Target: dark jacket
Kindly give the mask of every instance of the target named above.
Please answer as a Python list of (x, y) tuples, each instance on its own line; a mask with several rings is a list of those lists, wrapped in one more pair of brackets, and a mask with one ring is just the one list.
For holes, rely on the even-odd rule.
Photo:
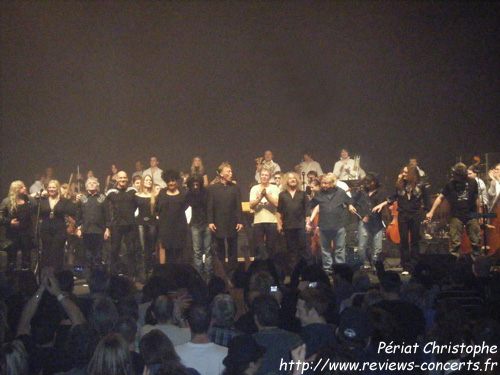
[[(0, 205), (0, 225), (6, 226), (8, 232), (12, 230), (16, 231), (31, 230), (33, 222), (32, 214), (21, 222), (19, 228), (12, 228), (10, 225), (11, 221), (15, 218), (19, 219), (15, 212), (12, 212), (11, 202), (10, 202), (9, 198), (5, 198)], [(24, 199), (25, 203), (29, 212), (33, 214), (35, 210), (36, 206), (36, 201), (32, 198), (26, 195)]]
[(225, 185), (220, 182), (212, 185), (208, 188), (208, 208), (207, 212), (208, 218), (208, 223), (214, 223), (217, 229), (215, 235), (216, 238), (236, 237), (237, 235), (236, 225), (243, 223), (241, 200), (241, 195), (238, 186), (235, 184), (231, 184)]
[(353, 200), (349, 197), (343, 189), (336, 187), (326, 190), (322, 190), (317, 193), (316, 194), (311, 201), (311, 210), (319, 204), (319, 215), (318, 226), (323, 230), (338, 230), (344, 227), (344, 215), (346, 206), (353, 204)]
[(83, 233), (89, 233), (102, 234), (111, 224), (111, 220), (109, 208), (109, 202), (107, 202), (105, 194), (98, 194), (92, 195), (88, 193), (84, 193), (77, 205), (75, 222), (77, 227), (81, 227)]
[(111, 206), (111, 226), (131, 225), (135, 225), (135, 219), (134, 215), (137, 205), (135, 198), (136, 190), (130, 187), (125, 189), (119, 189), (117, 188), (108, 190), (106, 194)]

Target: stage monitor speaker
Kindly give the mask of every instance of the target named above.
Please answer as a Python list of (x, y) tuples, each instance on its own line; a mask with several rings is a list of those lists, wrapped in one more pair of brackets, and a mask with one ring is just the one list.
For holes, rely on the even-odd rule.
[(449, 254), (449, 243), (448, 239), (433, 239), (429, 240), (420, 240), (420, 254), (437, 255), (445, 255)]
[(399, 244), (394, 243), (389, 240), (385, 239), (384, 238), (382, 245), (382, 253), (385, 259), (386, 258), (400, 258), (400, 255)]

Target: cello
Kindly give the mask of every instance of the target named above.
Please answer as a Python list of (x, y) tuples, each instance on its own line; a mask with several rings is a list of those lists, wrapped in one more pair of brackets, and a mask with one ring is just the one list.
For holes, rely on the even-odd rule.
[(398, 209), (397, 211), (398, 206), (397, 202), (394, 202), (394, 203), (390, 208), (392, 219), (391, 223), (388, 226), (386, 230), (386, 238), (390, 239), (393, 243), (398, 244), (401, 242), (399, 231), (398, 220)]

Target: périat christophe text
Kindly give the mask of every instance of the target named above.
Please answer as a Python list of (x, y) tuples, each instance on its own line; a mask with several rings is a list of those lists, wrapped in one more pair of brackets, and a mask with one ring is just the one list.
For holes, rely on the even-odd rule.
[(393, 354), (413, 354), (418, 353), (421, 348), (424, 354), (442, 354), (446, 353), (451, 354), (472, 355), (474, 357), (487, 354), (495, 354), (499, 351), (496, 345), (489, 345), (485, 344), (471, 345), (463, 343), (459, 344), (455, 344), (451, 343), (447, 344), (438, 344), (434, 341), (424, 344), (423, 346), (417, 343), (413, 344), (395, 344), (392, 342), (387, 343), (385, 342), (380, 342), (378, 348), (378, 353)]

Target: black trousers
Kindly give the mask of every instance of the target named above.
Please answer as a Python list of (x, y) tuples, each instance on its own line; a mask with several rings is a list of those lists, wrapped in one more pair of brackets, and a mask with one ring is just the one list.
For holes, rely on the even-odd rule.
[[(217, 250), (217, 255), (220, 261), (223, 265), (227, 273), (231, 272), (235, 270), (237, 266), (237, 256), (238, 244), (237, 237), (227, 237), (225, 238), (216, 238)], [(227, 266), (225, 261), (226, 247), (226, 241), (227, 243), (228, 261)]]
[(6, 238), (13, 242), (12, 244), (6, 248), (8, 260), (8, 271), (14, 271), (16, 266), (17, 252), (21, 249), (22, 255), (22, 267), (27, 268), (31, 266), (31, 251), (34, 246), (33, 234), (29, 231), (17, 231), (9, 230), (6, 234)]
[(42, 227), (40, 233), (42, 244), (42, 252), (41, 267), (52, 267), (55, 271), (62, 270), (64, 263), (64, 249), (67, 238), (67, 231), (65, 225), (50, 225), (52, 226)]
[(276, 246), (278, 238), (277, 225), (276, 223), (257, 223), (253, 225), (254, 237), (257, 250), (257, 255), (258, 259), (265, 260), (269, 258), (273, 258), (276, 252)]
[(398, 219), (399, 232), (401, 241), (400, 243), (401, 263), (403, 270), (411, 271), (418, 261), (420, 254), (420, 247), (419, 243), (420, 239), (420, 225), (423, 218), (420, 214), (413, 217), (407, 218), (399, 214)]
[(100, 265), (102, 264), (102, 252), (104, 244), (104, 233), (82, 233), (82, 242), (91, 266)]
[[(138, 276), (142, 276), (141, 274), (144, 270), (144, 265), (142, 255), (138, 244), (137, 225), (119, 225), (111, 227), (111, 240), (110, 269), (112, 274), (117, 274), (121, 271), (131, 277)], [(122, 240), (125, 247), (126, 255), (124, 264), (121, 264), (120, 259), (120, 253), (122, 242)]]
[(158, 229), (157, 225), (138, 225), (138, 231), (142, 254), (144, 261), (146, 273), (147, 272), (151, 271), (153, 267), (157, 262), (155, 258), (156, 251), (156, 247), (158, 235)]
[(306, 235), (305, 228), (293, 228), (291, 229), (284, 229), (283, 231), (286, 243), (288, 253), (290, 254), (293, 259), (294, 263), (293, 270), (290, 281), (292, 286), (296, 287), (299, 283), (299, 278), (303, 270), (308, 264), (311, 260), (312, 257), (310, 251), (307, 247), (306, 240)]
[(307, 251), (306, 242), (306, 237), (305, 228), (295, 228), (291, 229), (285, 229), (283, 230), (287, 247), (288, 252), (298, 258), (303, 258), (307, 260), (311, 259), (311, 254)]

